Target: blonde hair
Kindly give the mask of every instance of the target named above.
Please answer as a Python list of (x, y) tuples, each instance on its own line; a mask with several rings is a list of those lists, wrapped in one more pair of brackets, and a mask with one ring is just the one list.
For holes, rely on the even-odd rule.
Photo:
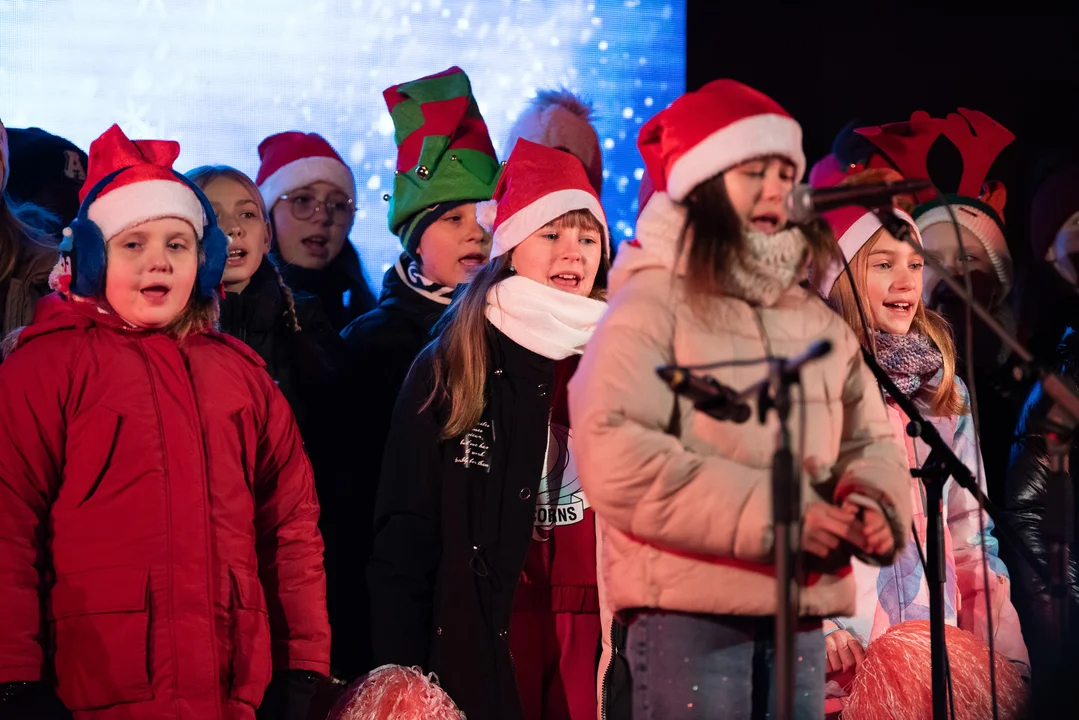
[[(875, 335), (871, 332), (874, 321), (872, 314), (864, 307), (860, 308), (858, 298), (864, 299), (868, 297), (867, 277), (870, 257), (874, 247), (886, 231), (881, 227), (869, 239), (849, 262), (850, 271), (857, 283), (857, 297), (847, 272), (842, 272), (831, 289), (827, 302), (848, 324), (854, 331), (860, 343), (876, 356)], [(956, 352), (950, 326), (942, 316), (925, 308), (924, 302), (919, 299), (909, 331), (927, 336), (941, 353), (943, 373), (930, 401), (930, 411), (934, 416), (947, 416), (965, 414), (968, 410), (955, 383)]]
[[(269, 221), (269, 214), (260, 190), (253, 180), (243, 172), (233, 167), (225, 165), (206, 165), (191, 169), (185, 176), (203, 190), (215, 180), (223, 178), (234, 181), (241, 185), (258, 207), (261, 221), (266, 224), (272, 236), (272, 225)], [(263, 261), (268, 262), (275, 275), (278, 286), (286, 302), (283, 317), (287, 328), (294, 332), (300, 332), (301, 327), (298, 321), (293, 293), (287, 285), (273, 261), (264, 256)]]
[[(438, 402), (448, 403), (449, 413), (442, 431), (442, 439), (450, 439), (463, 435), (479, 422), (486, 404), (486, 382), (488, 370), (488, 343), (493, 334), (493, 328), (486, 318), (487, 297), (490, 289), (503, 279), (512, 276), (512, 251), (494, 259), (480, 270), (464, 292), (447, 310), (436, 329), (440, 331), (434, 343), (433, 362), (434, 387), (421, 411)], [(557, 228), (577, 228), (603, 232), (603, 227), (588, 210), (575, 210), (564, 214), (548, 224)], [(608, 255), (605, 250), (591, 295), (594, 299), (604, 299)]]
[[(950, 325), (941, 315), (925, 308), (924, 302), (919, 300), (909, 331), (927, 336), (941, 353), (943, 374), (930, 402), (930, 412), (937, 416), (959, 415), (969, 412), (955, 383), (956, 351)], [(870, 331), (873, 320), (872, 314), (863, 315), (864, 307), (859, 307), (858, 298), (868, 298), (867, 276), (869, 265), (869, 255), (886, 230), (879, 228), (849, 261), (850, 272), (857, 279), (857, 296), (847, 272), (841, 272), (830, 292), (827, 302), (853, 329), (861, 344), (876, 356), (875, 335)], [(903, 180), (903, 176), (891, 168), (874, 168), (857, 173), (844, 179), (839, 185), (850, 186)], [(909, 213), (914, 209), (913, 198), (901, 196), (896, 200), (896, 206)]]

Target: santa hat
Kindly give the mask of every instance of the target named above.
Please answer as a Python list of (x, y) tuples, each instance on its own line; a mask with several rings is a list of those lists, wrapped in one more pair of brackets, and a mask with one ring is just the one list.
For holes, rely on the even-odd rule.
[(102, 238), (106, 241), (128, 228), (153, 219), (173, 217), (185, 220), (194, 228), (197, 237), (201, 240), (206, 220), (200, 200), (191, 187), (178, 177), (172, 167), (180, 152), (180, 146), (176, 141), (154, 140), (129, 140), (118, 125), (114, 125), (91, 144), (86, 178), (79, 195), (80, 203), (91, 202), (81, 212), (100, 229)]
[(0, 122), (0, 165), (2, 165), (2, 172), (0, 172), (0, 194), (1, 196), (6, 188), (8, 178), (10, 171), (10, 158), (7, 131), (1, 119)]
[(391, 232), (398, 236), (406, 252), (414, 256), (424, 230), (442, 214), (456, 205), (490, 199), (498, 178), (499, 166), (489, 134), (472, 91), (468, 76), (458, 67), (454, 66), (440, 73), (390, 87), (383, 93), (394, 127), (398, 153), (393, 195), (384, 197), (389, 201), (389, 224)]
[(603, 168), (602, 154), (598, 135), (591, 122), (592, 106), (568, 90), (539, 90), (537, 96), (515, 121), (509, 132), (505, 146), (507, 152), (511, 152), (518, 139), (523, 138), (542, 145), (567, 151), (577, 157), (585, 167), (590, 182), (598, 194), (602, 192)]
[[(876, 214), (854, 205), (822, 213), (822, 217), (831, 227), (843, 255), (848, 263), (883, 226)], [(849, 175), (835, 155), (830, 154), (814, 165), (810, 173), (810, 184), (815, 188), (837, 186)], [(844, 266), (839, 262), (832, 262), (828, 267), (815, 274), (818, 292), (827, 299), (836, 281), (843, 272)], [(921, 237), (914, 219), (900, 208), (893, 208), (893, 213), (909, 225), (917, 241), (921, 244)]]
[(657, 191), (664, 192), (674, 201), (681, 202), (697, 185), (734, 166), (757, 157), (779, 155), (790, 159), (797, 168), (795, 182), (800, 179), (805, 169), (801, 127), (778, 103), (762, 93), (734, 80), (721, 79), (710, 82), (697, 91), (682, 95), (643, 126), (639, 135), (638, 146)]
[(269, 136), (260, 143), (258, 150), (261, 163), (256, 180), (268, 211), (284, 194), (319, 181), (330, 183), (354, 201), (356, 196), (355, 180), (351, 170), (329, 143), (319, 134), (290, 131)]
[(537, 230), (566, 213), (575, 210), (588, 210), (603, 227), (604, 251), (609, 254), (609, 236), (604, 212), (598, 196), (579, 160), (568, 153), (522, 139), (517, 143), (505, 167), (491, 200), (477, 205), (477, 219), (482, 227), (493, 234), (492, 259), (508, 252)]

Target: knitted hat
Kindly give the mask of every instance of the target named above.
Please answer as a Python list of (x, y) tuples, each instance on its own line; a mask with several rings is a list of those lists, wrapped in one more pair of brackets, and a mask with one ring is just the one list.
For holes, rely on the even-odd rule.
[(588, 210), (603, 226), (604, 248), (609, 257), (609, 237), (605, 215), (598, 196), (579, 160), (568, 153), (522, 139), (517, 142), (495, 190), (493, 199), (477, 205), (477, 218), (480, 225), (493, 234), (492, 259), (504, 254), (519, 244), (534, 232), (564, 214), (574, 210)]
[(585, 167), (590, 182), (598, 194), (602, 192), (603, 174), (603, 163), (598, 134), (591, 123), (592, 106), (568, 90), (539, 90), (537, 96), (517, 119), (511, 128), (504, 147), (510, 153), (518, 139), (523, 138), (542, 145), (567, 151), (578, 158)]
[(720, 79), (708, 83), (699, 90), (682, 95), (643, 126), (638, 139), (639, 148), (657, 191), (664, 192), (679, 203), (700, 183), (740, 163), (765, 155), (781, 155), (790, 159), (797, 168), (795, 182), (800, 179), (805, 169), (805, 159), (802, 149), (802, 132), (799, 124), (776, 102), (762, 93), (734, 80)]
[[(883, 227), (876, 215), (860, 207), (849, 206), (822, 213), (822, 217), (831, 227), (841, 250), (848, 264), (874, 234)], [(840, 184), (849, 174), (835, 155), (827, 155), (810, 170), (810, 184), (815, 188), (832, 187)], [(835, 283), (843, 271), (843, 264), (834, 261), (821, 272), (815, 273), (818, 292), (827, 300)], [(921, 237), (914, 219), (900, 208), (893, 208), (893, 213), (909, 225), (916, 239), (921, 243)]]
[(8, 137), (7, 130), (0, 119), (0, 161), (2, 161), (2, 171), (0, 171), (0, 194), (2, 194), (6, 188), (8, 178), (10, 171), (10, 161)]
[(260, 143), (258, 150), (261, 163), (256, 180), (268, 211), (272, 209), (281, 196), (294, 190), (320, 181), (330, 183), (354, 201), (356, 196), (355, 180), (351, 170), (329, 143), (319, 134), (290, 131), (269, 136)]
[(90, 192), (109, 176), (122, 170), (97, 191), (85, 214), (100, 230), (102, 238), (106, 241), (125, 230), (146, 221), (167, 217), (181, 218), (191, 224), (198, 238), (202, 238), (205, 220), (201, 201), (192, 188), (176, 175), (172, 167), (181, 150), (176, 141), (154, 140), (129, 140), (119, 126), (115, 124), (91, 144), (86, 182), (80, 192), (80, 202), (85, 202)]
[(431, 207), (447, 203), (473, 202), (490, 199), (498, 176), (499, 166), (488, 131), (472, 92), (470, 82), (465, 72), (455, 66), (437, 74), (390, 87), (383, 94), (394, 125), (398, 156), (393, 195), (389, 199), (389, 228), (400, 238), (405, 251), (414, 256), (424, 228), (442, 213)]
[(1033, 258), (1037, 261), (1055, 259), (1054, 243), (1059, 232), (1064, 224), (1074, 213), (1079, 212), (1079, 163), (1066, 163), (1055, 169), (1044, 177), (1033, 196), (1030, 208), (1030, 230), (1029, 239)]
[(8, 188), (9, 196), (22, 201), (31, 201), (59, 214), (66, 224), (72, 220), (79, 204), (78, 195), (86, 176), (88, 157), (86, 153), (68, 140), (36, 127), (22, 129), (13, 128), (8, 131), (10, 151), (8, 162), (16, 171)]

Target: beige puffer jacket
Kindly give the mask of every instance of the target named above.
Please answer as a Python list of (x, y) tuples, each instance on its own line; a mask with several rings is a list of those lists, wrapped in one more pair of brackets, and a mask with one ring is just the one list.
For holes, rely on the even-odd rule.
[[(892, 522), (896, 549), (906, 545), (911, 517), (908, 468), (905, 453), (892, 432), (880, 394), (849, 327), (811, 292), (793, 285), (772, 308), (755, 309), (737, 298), (716, 297), (707, 310), (712, 323), (706, 327), (684, 303), (683, 280), (670, 270), (670, 250), (681, 226), (675, 221), (651, 230), (642, 222), (638, 230), (641, 247), (624, 244), (612, 275), (608, 310), (592, 338), (570, 386), (570, 411), (577, 442), (577, 459), (582, 483), (602, 527), (601, 571), (609, 610), (649, 607), (714, 614), (767, 615), (775, 612), (770, 469), (779, 427), (773, 412), (763, 427), (754, 417), (743, 425), (717, 421), (694, 410), (690, 401), (676, 398), (655, 373), (656, 366), (757, 358), (768, 354), (791, 357), (804, 351), (814, 339), (829, 338), (835, 347), (830, 355), (805, 367), (802, 374), (807, 423), (801, 424), (800, 389), (794, 389), (791, 427), (796, 459), (801, 456), (803, 504), (814, 500), (837, 503), (854, 491), (879, 502)], [(854, 587), (848, 562), (835, 572), (811, 573), (801, 595), (802, 616), (846, 614), (854, 609)], [(763, 377), (764, 365), (718, 369), (711, 373), (719, 382), (741, 390)], [(667, 434), (677, 402), (679, 437)], [(767, 335), (767, 345), (762, 341), (756, 313)]]

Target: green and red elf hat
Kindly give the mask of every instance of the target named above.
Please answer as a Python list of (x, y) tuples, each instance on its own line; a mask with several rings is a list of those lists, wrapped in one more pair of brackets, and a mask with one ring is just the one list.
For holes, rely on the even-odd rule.
[(394, 125), (398, 156), (393, 195), (389, 197), (389, 228), (400, 239), (405, 251), (413, 257), (424, 230), (446, 211), (457, 205), (490, 199), (497, 182), (500, 168), (489, 133), (472, 92), (468, 76), (458, 67), (454, 66), (440, 73), (390, 87), (383, 94)]

